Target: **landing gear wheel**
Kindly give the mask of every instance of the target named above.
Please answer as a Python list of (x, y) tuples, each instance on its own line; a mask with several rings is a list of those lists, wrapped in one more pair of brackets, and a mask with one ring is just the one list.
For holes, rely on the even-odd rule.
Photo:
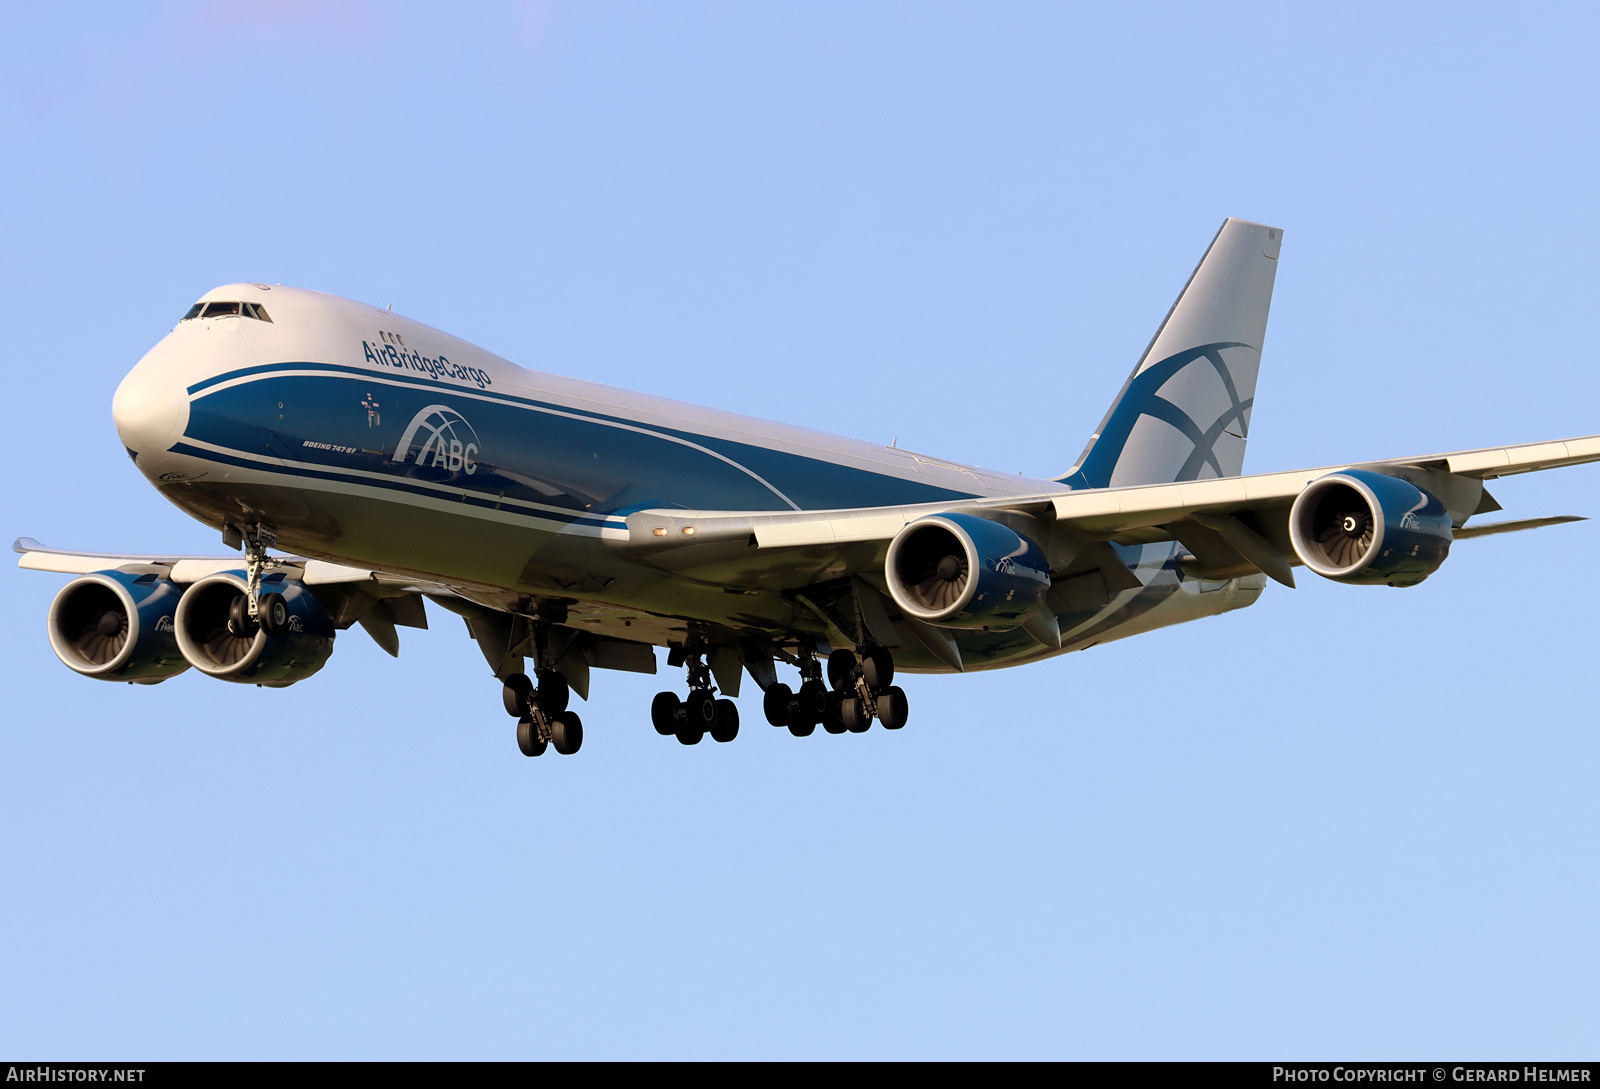
[(893, 657), (887, 649), (882, 647), (873, 647), (864, 654), (861, 660), (861, 671), (863, 679), (874, 694), (882, 693), (892, 684), (894, 675)]
[(698, 744), (707, 732), (717, 725), (717, 702), (711, 692), (705, 689), (692, 690), (683, 706), (682, 722), (676, 732), (680, 743), (686, 745)]
[(241, 594), (235, 597), (229, 608), (227, 627), (228, 633), (237, 638), (253, 638), (258, 628), (256, 621), (249, 615), (248, 597)]
[(551, 742), (558, 752), (564, 755), (572, 755), (578, 752), (581, 747), (583, 739), (583, 729), (580, 717), (575, 712), (563, 711), (552, 717), (550, 721)]
[(562, 674), (551, 670), (545, 670), (538, 673), (538, 686), (533, 696), (546, 716), (553, 716), (566, 710), (570, 701), (570, 687)]
[(839, 702), (838, 716), (847, 731), (854, 733), (864, 733), (870, 728), (872, 720), (865, 703), (860, 697), (847, 696)]
[(786, 724), (790, 733), (797, 737), (806, 737), (811, 735), (815, 730), (817, 723), (808, 715), (801, 713), (798, 707), (794, 707)]
[(515, 673), (505, 676), (503, 684), (503, 702), (507, 713), (514, 717), (523, 717), (527, 714), (530, 698), (533, 691), (532, 681), (523, 673)]
[(711, 691), (704, 689), (695, 689), (684, 703), (685, 725), (692, 729), (704, 732), (713, 728), (716, 724), (717, 712), (717, 702)]
[(823, 728), (830, 734), (842, 734), (847, 728), (841, 716), (840, 707), (845, 698), (847, 693), (836, 691), (828, 693), (826, 700), (826, 706), (822, 721)]
[(716, 721), (709, 731), (715, 741), (721, 743), (731, 742), (738, 736), (740, 722), (737, 705), (730, 699), (721, 699), (716, 701)]
[(796, 696), (787, 684), (775, 683), (765, 691), (763, 698), (763, 708), (766, 719), (773, 727), (781, 727), (788, 724), (790, 705)]
[(796, 696), (797, 713), (812, 726), (822, 723), (825, 715), (828, 691), (825, 685), (819, 680), (810, 680), (803, 683)]
[(654, 697), (651, 707), (651, 719), (656, 732), (663, 736), (673, 735), (678, 731), (682, 717), (683, 702), (674, 692), (661, 692)]
[(517, 722), (517, 742), (520, 750), (526, 757), (536, 757), (541, 755), (546, 751), (547, 742), (539, 736), (536, 726), (530, 718), (524, 717)]
[(908, 700), (902, 688), (890, 686), (877, 696), (877, 708), (878, 718), (884, 728), (890, 730), (898, 730), (905, 725), (908, 715)]
[(289, 612), (285, 598), (281, 593), (273, 592), (261, 596), (258, 603), (257, 619), (262, 631), (269, 636), (277, 636), (285, 633), (288, 628)]
[(837, 691), (853, 688), (853, 680), (857, 662), (855, 654), (847, 649), (838, 649), (830, 654), (827, 663), (827, 673), (829, 686)]

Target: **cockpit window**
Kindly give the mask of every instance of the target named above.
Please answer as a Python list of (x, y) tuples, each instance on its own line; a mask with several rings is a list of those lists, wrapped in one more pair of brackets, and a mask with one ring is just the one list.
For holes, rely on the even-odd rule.
[(221, 301), (217, 302), (198, 302), (189, 309), (181, 320), (190, 320), (198, 317), (213, 318), (228, 316), (244, 316), (267, 322), (272, 322), (264, 307), (258, 304), (247, 302)]

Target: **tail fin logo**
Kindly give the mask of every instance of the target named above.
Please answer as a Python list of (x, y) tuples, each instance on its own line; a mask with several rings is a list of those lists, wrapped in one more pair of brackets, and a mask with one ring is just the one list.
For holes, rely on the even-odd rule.
[(402, 434), (395, 451), (394, 462), (402, 465), (414, 459), (414, 465), (443, 469), (470, 475), (476, 471), (481, 444), (473, 427), (459, 412), (445, 405), (430, 405), (417, 412)]
[[(1222, 342), (1190, 347), (1135, 374), (1094, 438), (1079, 468), (1064, 480), (1076, 487), (1100, 487), (1195, 480), (1207, 476), (1234, 476), (1240, 474), (1253, 396), (1240, 394), (1239, 384), (1252, 393), (1259, 352), (1239, 342)], [(1229, 349), (1246, 349), (1254, 357), (1247, 362), (1248, 381), (1240, 384), (1221, 353)]]

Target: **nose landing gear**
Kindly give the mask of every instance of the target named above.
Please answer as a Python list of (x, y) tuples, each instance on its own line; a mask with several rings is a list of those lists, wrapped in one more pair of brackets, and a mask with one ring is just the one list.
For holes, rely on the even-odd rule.
[(284, 595), (276, 592), (261, 594), (262, 579), (266, 570), (275, 565), (266, 551), (276, 544), (276, 530), (265, 523), (258, 522), (239, 527), (229, 525), (224, 532), (224, 543), (232, 547), (241, 547), (245, 550), (246, 592), (236, 598), (230, 606), (227, 627), (229, 634), (237, 638), (253, 638), (258, 629), (273, 637), (283, 634), (288, 628), (289, 610)]

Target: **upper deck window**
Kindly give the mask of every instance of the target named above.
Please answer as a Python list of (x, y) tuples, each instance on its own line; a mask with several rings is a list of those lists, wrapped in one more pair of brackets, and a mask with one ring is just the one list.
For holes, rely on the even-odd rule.
[(272, 322), (264, 307), (258, 304), (247, 302), (218, 301), (214, 302), (200, 302), (193, 305), (181, 320), (190, 320), (198, 317), (213, 318), (228, 316), (243, 316), (267, 322)]

